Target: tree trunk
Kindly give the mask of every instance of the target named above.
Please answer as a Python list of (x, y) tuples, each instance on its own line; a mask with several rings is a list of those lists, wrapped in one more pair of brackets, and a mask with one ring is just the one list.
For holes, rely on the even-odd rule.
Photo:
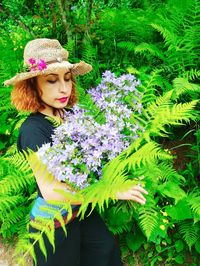
[(55, 2), (53, 1), (50, 6), (52, 17), (52, 35), (54, 35), (57, 30), (56, 23), (57, 25), (57, 18), (55, 10)]
[[(71, 30), (71, 24), (72, 23), (68, 22), (67, 23), (67, 17), (69, 18), (69, 14), (69, 10), (66, 10), (65, 6), (64, 8), (64, 4), (62, 0), (57, 0), (57, 2), (60, 12), (62, 19), (62, 23), (64, 28), (66, 32), (66, 39), (67, 39), (66, 41), (70, 39), (72, 35)], [(70, 2), (69, 4), (66, 6), (69, 6)], [(68, 21), (69, 21), (69, 20), (68, 18)]]
[(87, 31), (89, 31), (90, 27), (91, 16), (92, 10), (93, 0), (88, 0), (87, 16), (87, 22), (86, 20), (87, 27)]

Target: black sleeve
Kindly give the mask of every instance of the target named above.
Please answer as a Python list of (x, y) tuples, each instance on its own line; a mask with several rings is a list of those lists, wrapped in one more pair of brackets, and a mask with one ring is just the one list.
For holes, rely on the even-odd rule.
[(25, 150), (23, 151), (27, 151), (27, 149), (30, 149), (34, 151), (37, 151), (43, 144), (47, 143), (51, 143), (51, 135), (47, 128), (41, 127), (43, 126), (38, 125), (38, 123), (32, 123), (30, 124), (28, 123), (21, 128), (18, 139), (17, 144), (18, 150), (20, 151)]

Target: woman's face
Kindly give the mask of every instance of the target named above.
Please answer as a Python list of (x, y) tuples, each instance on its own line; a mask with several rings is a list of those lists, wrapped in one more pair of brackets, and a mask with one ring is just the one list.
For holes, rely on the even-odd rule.
[(40, 96), (45, 105), (45, 109), (48, 109), (52, 107), (55, 108), (60, 109), (66, 107), (70, 97), (72, 89), (72, 84), (71, 73), (68, 68), (55, 73), (53, 72), (47, 75), (42, 75), (37, 77), (37, 85), (41, 94)]

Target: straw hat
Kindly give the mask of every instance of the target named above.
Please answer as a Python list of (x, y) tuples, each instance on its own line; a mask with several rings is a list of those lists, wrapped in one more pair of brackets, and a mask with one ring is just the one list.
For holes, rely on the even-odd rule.
[(24, 65), (25, 71), (17, 74), (12, 78), (3, 82), (6, 86), (15, 84), (21, 81), (40, 75), (46, 74), (55, 73), (61, 69), (70, 69), (73, 75), (84, 75), (92, 70), (92, 66), (82, 61), (78, 63), (72, 64), (67, 61), (68, 57), (68, 51), (62, 47), (59, 41), (51, 39), (42, 38), (40, 39), (36, 39), (28, 42), (24, 50)]

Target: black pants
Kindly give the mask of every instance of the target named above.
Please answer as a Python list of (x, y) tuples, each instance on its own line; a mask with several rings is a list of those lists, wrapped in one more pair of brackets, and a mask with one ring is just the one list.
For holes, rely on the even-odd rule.
[[(81, 221), (76, 217), (70, 224), (66, 225), (67, 233), (67, 238), (65, 235), (62, 228), (57, 228), (55, 231), (55, 245), (56, 249), (54, 254), (51, 245), (45, 235), (44, 240), (48, 256), (46, 261), (44, 256), (41, 252), (37, 242), (35, 246), (35, 251), (37, 259), (37, 266), (121, 266), (123, 265), (121, 261), (120, 256), (119, 248), (111, 232), (107, 228), (105, 224), (99, 214), (94, 210), (90, 216)], [(37, 230), (30, 227), (30, 232), (36, 232)]]

